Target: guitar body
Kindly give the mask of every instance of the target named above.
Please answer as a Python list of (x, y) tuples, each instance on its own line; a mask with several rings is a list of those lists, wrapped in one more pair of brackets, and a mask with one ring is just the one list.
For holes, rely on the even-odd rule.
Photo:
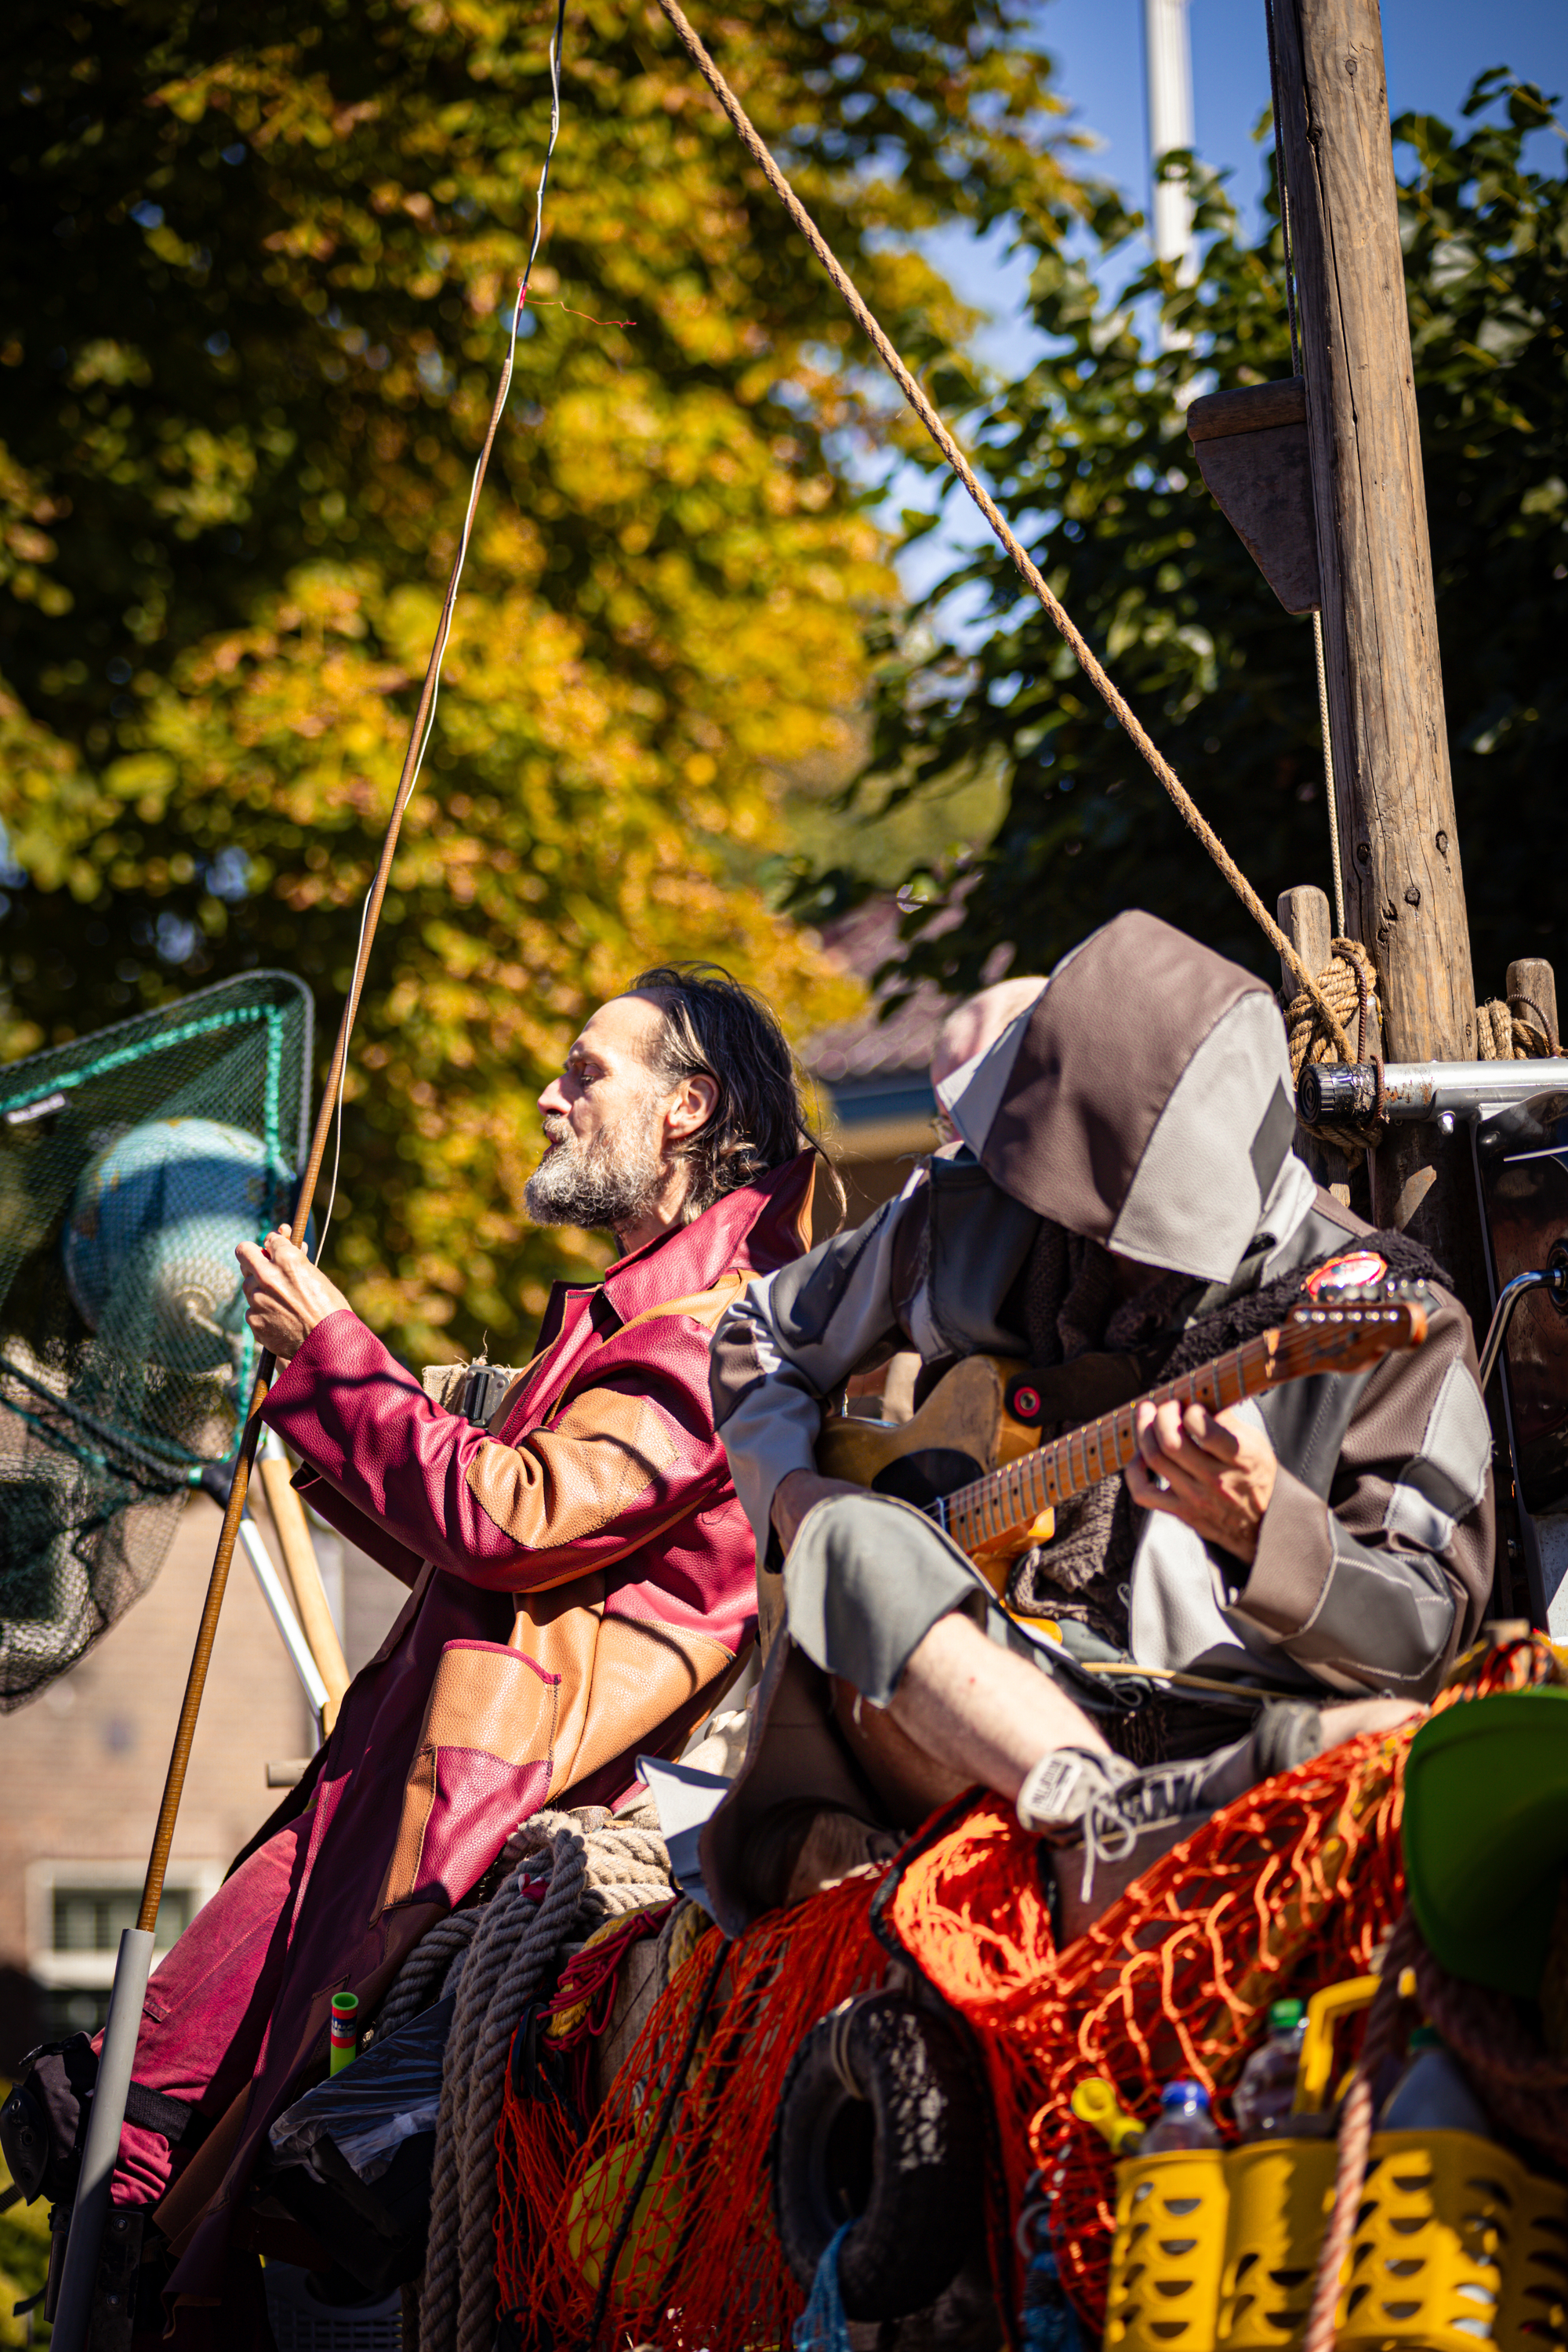
[[(990, 1356), (978, 1355), (963, 1360), (945, 1375), (925, 1404), (904, 1424), (885, 1424), (852, 1417), (834, 1417), (824, 1423), (816, 1450), (818, 1473), (920, 1506), (955, 1490), (1037, 1444), (1038, 1436), (1005, 1411), (1003, 1368)], [(1054, 1516), (1047, 1510), (1029, 1526), (1003, 1532), (973, 1557), (1005, 1562), (1031, 1546), (1050, 1539)]]

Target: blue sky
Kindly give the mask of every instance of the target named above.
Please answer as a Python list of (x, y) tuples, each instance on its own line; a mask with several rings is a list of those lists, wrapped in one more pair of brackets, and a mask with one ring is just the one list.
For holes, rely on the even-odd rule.
[[(1454, 118), (1475, 75), (1495, 65), (1508, 65), (1523, 79), (1568, 97), (1568, 0), (1384, 0), (1383, 17), (1391, 111), (1432, 110)], [(1101, 143), (1086, 160), (1089, 168), (1115, 182), (1139, 206), (1146, 205), (1148, 184), (1142, 54), (1142, 0), (1047, 0), (1041, 13), (1046, 40), (1058, 64), (1058, 91), (1072, 107), (1072, 128), (1093, 133)], [(1257, 219), (1265, 154), (1250, 135), (1269, 97), (1264, 0), (1190, 0), (1197, 152), (1209, 166), (1229, 172), (1231, 192), (1247, 217)], [(965, 239), (942, 247), (943, 257), (968, 298), (995, 315), (981, 346), (993, 363), (1003, 367), (1027, 349), (1016, 324), (1027, 275), (1019, 264), (1007, 270)], [(1537, 166), (1553, 170), (1549, 138), (1532, 141)]]
[[(1568, 100), (1568, 0), (1384, 0), (1383, 19), (1391, 111), (1428, 110), (1454, 119), (1475, 76), (1499, 64)], [(1093, 134), (1099, 143), (1084, 159), (1085, 168), (1118, 184), (1133, 205), (1146, 208), (1149, 184), (1143, 72), (1142, 0), (1043, 0), (1042, 21), (1047, 44), (1058, 61), (1058, 92), (1069, 104), (1071, 128)], [(1196, 149), (1205, 164), (1230, 173), (1229, 187), (1246, 219), (1258, 223), (1266, 151), (1251, 136), (1269, 96), (1264, 0), (1190, 0)], [(1037, 343), (1025, 315), (1027, 264), (1003, 259), (1003, 236), (985, 243), (954, 231), (931, 240), (928, 249), (963, 297), (989, 315), (976, 347), (991, 366), (1013, 375), (1026, 369)], [(918, 594), (951, 562), (954, 548), (984, 535), (984, 526), (959, 494), (949, 499), (946, 525), (907, 554), (900, 566), (907, 591)], [(1540, 170), (1562, 169), (1562, 142), (1548, 133), (1530, 142), (1530, 159)], [(891, 506), (919, 496), (914, 482), (894, 482)]]

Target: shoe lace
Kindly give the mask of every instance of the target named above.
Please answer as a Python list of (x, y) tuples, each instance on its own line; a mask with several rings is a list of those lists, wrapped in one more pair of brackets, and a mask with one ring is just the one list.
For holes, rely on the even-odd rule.
[(1192, 1796), (1192, 1774), (1188, 1768), (1174, 1766), (1151, 1770), (1134, 1781), (1095, 1795), (1086, 1810), (1082, 1823), (1084, 1863), (1080, 1898), (1086, 1902), (1091, 1897), (1095, 1867), (1100, 1862), (1117, 1863), (1128, 1858), (1143, 1831), (1189, 1809)]

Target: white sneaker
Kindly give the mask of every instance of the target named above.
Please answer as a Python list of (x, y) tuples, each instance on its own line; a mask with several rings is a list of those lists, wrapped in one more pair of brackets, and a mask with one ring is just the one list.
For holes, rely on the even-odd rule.
[(1016, 1813), (1022, 1828), (1058, 1847), (1084, 1846), (1083, 1900), (1089, 1900), (1096, 1862), (1123, 1862), (1144, 1834), (1178, 1826), (1184, 1832), (1196, 1829), (1215, 1808), (1204, 1788), (1216, 1760), (1210, 1757), (1138, 1769), (1114, 1754), (1065, 1748), (1047, 1752), (1028, 1774), (1017, 1801)]

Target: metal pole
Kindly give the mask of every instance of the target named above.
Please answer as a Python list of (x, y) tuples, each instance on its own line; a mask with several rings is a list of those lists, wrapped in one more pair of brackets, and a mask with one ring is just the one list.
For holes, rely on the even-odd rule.
[(1194, 110), (1188, 0), (1144, 0), (1148, 128), (1150, 146), (1152, 246), (1157, 259), (1177, 261), (1182, 280), (1188, 283), (1197, 274), (1191, 198), (1184, 184), (1160, 178), (1161, 159), (1173, 151), (1191, 150), (1194, 142)]
[(296, 1613), (290, 1605), (254, 1517), (247, 1516), (241, 1528), (240, 1539), (274, 1622), (299, 1677), (316, 1721), (319, 1743), (328, 1696), (327, 1689)]
[(81, 2352), (86, 2343), (96, 2284), (99, 2251), (105, 2224), (153, 1951), (153, 1932), (135, 1927), (121, 1933), (81, 2168), (65, 2252), (60, 2296), (54, 2322), (53, 2344), (62, 2352)]

